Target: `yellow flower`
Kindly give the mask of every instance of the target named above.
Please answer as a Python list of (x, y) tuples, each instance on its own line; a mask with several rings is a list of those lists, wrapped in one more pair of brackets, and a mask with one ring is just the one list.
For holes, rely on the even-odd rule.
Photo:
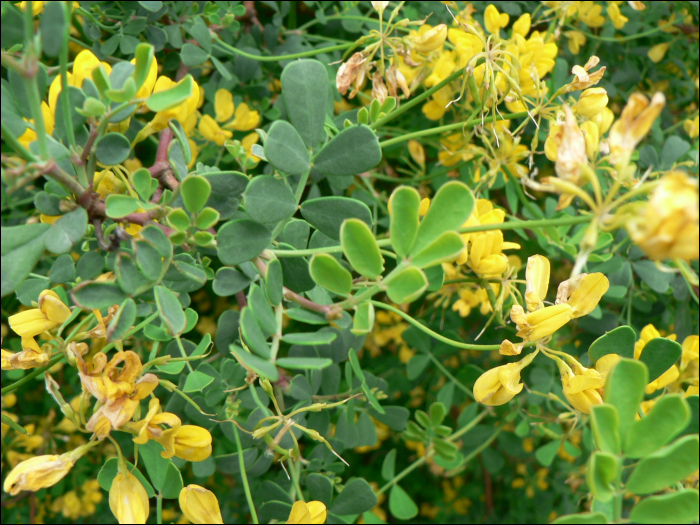
[(605, 378), (597, 370), (584, 367), (580, 364), (576, 366), (575, 372), (561, 360), (557, 360), (559, 367), (563, 388), (563, 392), (566, 399), (575, 409), (585, 414), (589, 414), (593, 405), (604, 403), (598, 389), (604, 387), (605, 383)]
[(531, 16), (528, 12), (519, 17), (513, 25), (513, 33), (526, 37), (530, 30), (531, 24)]
[(145, 524), (148, 518), (150, 510), (149, 498), (145, 489), (136, 476), (129, 472), (125, 465), (120, 464), (118, 473), (113, 480), (109, 493), (109, 504), (112, 512), (120, 524)]
[(699, 339), (698, 335), (689, 335), (684, 341), (682, 345), (682, 353), (680, 370), (683, 371), (692, 363), (699, 360)]
[(637, 145), (646, 135), (665, 105), (665, 96), (660, 92), (656, 92), (650, 101), (643, 95), (639, 93), (632, 94), (620, 117), (612, 126), (609, 137), (610, 152), (614, 164), (622, 163), (626, 164)]
[(499, 13), (498, 9), (494, 5), (490, 4), (486, 8), (484, 12), (484, 21), (486, 30), (490, 33), (494, 34), (498, 34), (501, 28), (507, 26), (510, 18), (507, 13)]
[[(77, 356), (78, 371), (83, 387), (103, 404), (92, 416), (86, 425), (87, 429), (95, 432), (100, 439), (104, 439), (108, 435), (112, 428), (118, 429), (132, 418), (141, 400), (148, 396), (158, 385), (158, 378), (153, 374), (149, 373), (137, 380), (143, 371), (140, 359), (137, 354), (132, 351), (122, 351), (115, 354), (111, 361), (107, 362), (108, 358), (104, 353), (97, 353), (93, 358), (91, 371), (81, 356)], [(116, 367), (122, 363), (125, 363), (121, 371)]]
[(650, 60), (655, 63), (659, 63), (665, 56), (670, 46), (671, 43), (665, 42), (657, 44), (650, 48), (647, 54)]
[(39, 294), (38, 308), (27, 310), (11, 316), (7, 319), (11, 328), (19, 335), (23, 337), (34, 337), (66, 321), (71, 313), (70, 309), (64, 304), (56, 292), (49, 290), (44, 290)]
[(223, 522), (218, 501), (215, 495), (210, 491), (198, 485), (190, 484), (182, 489), (179, 496), (179, 503), (181, 509), (189, 521), (195, 524), (223, 524)]
[(690, 138), (694, 138), (698, 137), (699, 131), (699, 121), (700, 115), (696, 115), (694, 119), (686, 119), (683, 125), (684, 129)]
[(520, 381), (520, 375), (522, 370), (532, 362), (537, 352), (533, 352), (518, 362), (511, 363), (490, 369), (480, 376), (475, 383), (473, 391), (475, 399), (477, 402), (490, 406), (499, 406), (508, 402), (521, 392), (524, 385)]
[(589, 88), (582, 92), (577, 103), (574, 107), (574, 111), (580, 115), (587, 118), (591, 118), (597, 115), (607, 106), (608, 100), (608, 96), (606, 90), (603, 88), (596, 87), (594, 88)]
[(215, 106), (216, 120), (221, 123), (228, 121), (233, 117), (235, 108), (233, 102), (233, 97), (230, 91), (223, 89), (218, 89), (215, 95)]
[(699, 239), (698, 185), (696, 180), (692, 180), (682, 171), (671, 171), (664, 176), (648, 201), (636, 208), (633, 215), (627, 222), (626, 227), (633, 241), (653, 260), (660, 260), (680, 258), (687, 261), (698, 259), (699, 253), (698, 243)]
[[(584, 137), (580, 130), (572, 111), (568, 106), (564, 106), (565, 118), (565, 123), (560, 127), (561, 133), (551, 137), (555, 143), (560, 136), (556, 156), (555, 171), (558, 177), (563, 180), (575, 184), (579, 183), (581, 176), (581, 166), (587, 164), (586, 149), (586, 142)], [(560, 204), (563, 202), (560, 198)]]
[(222, 129), (212, 117), (204, 114), (200, 120), (198, 128), (202, 136), (207, 140), (214, 142), (219, 146), (223, 146), (224, 142), (233, 137), (233, 132)]
[(251, 111), (247, 104), (241, 103), (235, 110), (234, 119), (223, 127), (236, 131), (249, 131), (255, 129), (260, 123), (259, 111)]
[(43, 488), (49, 487), (54, 485), (67, 475), (77, 461), (92, 445), (86, 445), (61, 455), (49, 455), (37, 456), (21, 462), (8, 474), (4, 482), (4, 491), (14, 496), (24, 489), (35, 492)]
[[(156, 57), (154, 56), (151, 62), (149, 72), (146, 79), (135, 95), (136, 98), (146, 98), (150, 96), (152, 92), (156, 82), (158, 71), (158, 66)], [(136, 65), (136, 60), (135, 58), (131, 60), (132, 64)]]
[(577, 55), (580, 51), (581, 46), (585, 45), (587, 40), (585, 35), (579, 31), (572, 30), (564, 33), (567, 38), (567, 44), (569, 49), (572, 54)]
[(444, 24), (440, 24), (434, 27), (427, 25), (422, 26), (417, 34), (409, 37), (415, 51), (421, 54), (427, 54), (439, 48), (444, 42), (447, 36), (447, 26)]
[[(39, 14), (43, 12), (45, 1), (33, 1), (32, 4), (32, 14), (35, 18)], [(24, 11), (28, 2), (23, 1), (16, 4), (15, 3), (16, 7), (22, 11)]]
[(425, 152), (423, 147), (417, 140), (412, 139), (408, 141), (408, 147), (409, 153), (412, 159), (421, 167), (425, 167)]
[[(72, 72), (68, 72), (67, 77), (68, 85), (81, 88), (84, 80), (92, 77), (92, 71), (101, 65), (108, 76), (111, 71), (111, 66), (105, 62), (100, 62), (98, 58), (89, 50), (85, 49), (78, 53), (73, 63)], [(48, 100), (48, 105), (51, 109), (52, 113), (55, 114), (56, 110), (58, 96), (62, 90), (62, 82), (61, 75), (57, 75), (52, 82), (49, 89)]]
[[(41, 101), (41, 110), (44, 124), (44, 128), (47, 135), (52, 135), (55, 125), (53, 113), (45, 101)], [(29, 145), (37, 139), (36, 131), (30, 127), (28, 125), (22, 134), (17, 139), (25, 148), (29, 148)], [(34, 126), (36, 125), (33, 119), (23, 119)]]
[(516, 345), (507, 340), (501, 345), (501, 353), (507, 355), (518, 355), (522, 349), (524, 342), (535, 341), (550, 336), (571, 320), (589, 314), (596, 306), (609, 287), (609, 280), (601, 273), (583, 274), (560, 283), (555, 304), (551, 306), (544, 306), (543, 302), (546, 295), (550, 264), (545, 257), (537, 255), (529, 258), (526, 273), (526, 303), (528, 313), (519, 305), (512, 306), (510, 313), (511, 320), (517, 325), (517, 335), (523, 338), (523, 343)]
[(586, 153), (589, 159), (593, 159), (598, 151), (599, 145), (599, 128), (595, 122), (589, 120), (581, 124), (580, 128), (585, 134)]
[(599, 64), (600, 60), (597, 56), (591, 56), (584, 66), (576, 65), (573, 66), (571, 73), (576, 76), (576, 80), (564, 86), (564, 92), (567, 93), (585, 89), (595, 85), (601, 80), (605, 73), (606, 67), (602, 67), (595, 72), (589, 73), (590, 69), (591, 69)]
[(603, 6), (595, 3), (596, 2), (580, 1), (576, 3), (578, 10), (578, 14), (579, 18), (583, 23), (592, 28), (596, 28), (602, 26), (605, 22), (605, 18), (601, 14)]
[(127, 189), (123, 181), (110, 170), (103, 170), (98, 173), (95, 176), (94, 182), (95, 192), (99, 194), (102, 198), (106, 198), (108, 195), (116, 193), (124, 193)]
[(252, 146), (258, 142), (259, 136), (257, 132), (254, 132), (247, 135), (242, 139), (241, 144), (247, 151), (247, 158), (250, 158), (257, 163), (260, 159), (252, 154)]
[(628, 18), (621, 14), (619, 7), (616, 3), (609, 2), (607, 9), (608, 14), (610, 17), (613, 24), (616, 29), (622, 29), (629, 20)]
[(610, 128), (614, 120), (614, 116), (613, 111), (606, 107), (601, 112), (594, 116), (591, 120), (593, 122), (597, 125), (599, 132), (599, 136), (603, 136)]
[(26, 336), (22, 338), (22, 346), (23, 350), (21, 352), (13, 353), (3, 349), (2, 352), (2, 370), (22, 369), (25, 370), (46, 365), (51, 357), (51, 350), (44, 351), (38, 344), (33, 337)]
[(325, 504), (319, 501), (311, 501), (307, 503), (300, 501), (296, 501), (293, 506), (286, 524), (321, 524), (325, 523), (327, 513)]
[[(148, 132), (152, 133), (156, 131), (160, 131), (166, 128), (170, 119), (175, 119), (179, 121), (187, 132), (190, 117), (194, 116), (196, 121), (195, 112), (198, 106), (200, 95), (200, 88), (196, 82), (192, 81), (193, 87), (191, 95), (184, 101), (175, 107), (157, 112), (153, 119), (147, 127), (149, 128)], [(161, 76), (156, 81), (152, 92), (155, 93), (168, 90), (185, 81), (183, 78), (178, 84), (167, 77)]]

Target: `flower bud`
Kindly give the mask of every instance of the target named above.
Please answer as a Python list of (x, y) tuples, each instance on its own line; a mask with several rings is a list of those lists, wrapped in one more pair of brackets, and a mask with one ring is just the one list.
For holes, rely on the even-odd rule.
[(577, 103), (574, 107), (574, 109), (578, 114), (587, 118), (591, 118), (598, 114), (607, 106), (608, 100), (608, 96), (606, 91), (604, 88), (596, 87), (594, 88), (589, 88), (582, 92)]
[(564, 395), (568, 402), (577, 410), (585, 414), (589, 414), (593, 405), (604, 403), (598, 389), (605, 385), (605, 378), (594, 369), (589, 369), (579, 365), (575, 374), (566, 364), (559, 360), (558, 361), (562, 382)]
[(311, 502), (296, 501), (293, 506), (286, 524), (321, 524), (325, 523), (327, 513), (325, 504), (319, 501), (309, 501)]
[(75, 463), (93, 444), (89, 444), (78, 448), (70, 452), (60, 455), (46, 455), (33, 457), (20, 463), (9, 473), (4, 482), (4, 490), (13, 496), (24, 490), (36, 492), (41, 489), (53, 486), (69, 473)]
[(193, 462), (203, 461), (211, 455), (212, 449), (212, 437), (209, 431), (204, 428), (194, 425), (182, 425), (179, 429), (175, 437), (175, 456), (181, 459)]
[(112, 512), (120, 524), (126, 523), (131, 524), (145, 524), (148, 518), (150, 509), (149, 499), (146, 490), (136, 476), (129, 472), (126, 466), (119, 465), (119, 471), (112, 482), (109, 494), (109, 504)]
[(195, 524), (223, 524), (223, 521), (218, 501), (215, 495), (210, 491), (198, 485), (191, 484), (182, 489), (179, 496), (179, 502), (181, 510), (190, 521)]
[(476, 401), (489, 406), (499, 406), (505, 404), (515, 397), (523, 388), (523, 383), (520, 383), (520, 374), (523, 368), (530, 364), (538, 352), (533, 352), (518, 362), (504, 365), (488, 370), (478, 378), (474, 386), (474, 396)]
[(420, 35), (412, 38), (413, 47), (416, 52), (423, 54), (427, 54), (439, 48), (444, 42), (447, 36), (447, 26), (444, 24), (439, 24)]
[(599, 128), (594, 122), (589, 120), (581, 124), (581, 129), (585, 134), (586, 153), (589, 159), (593, 159), (598, 150), (599, 144)]

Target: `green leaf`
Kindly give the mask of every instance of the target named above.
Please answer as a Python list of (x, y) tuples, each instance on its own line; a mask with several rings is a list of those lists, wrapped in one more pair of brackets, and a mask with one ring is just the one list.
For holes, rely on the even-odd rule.
[(149, 440), (146, 444), (140, 445), (138, 450), (139, 456), (139, 460), (143, 462), (152, 484), (155, 489), (161, 491), (166, 481), (168, 472), (168, 466), (172, 463), (170, 459), (166, 459), (161, 456), (161, 452), (164, 451), (163, 446), (153, 440)]
[[(141, 198), (141, 199), (145, 201), (149, 200), (152, 193), (154, 180), (147, 168), (140, 168), (132, 173), (132, 179), (134, 188)], [(155, 181), (156, 185), (157, 181)]]
[(336, 258), (328, 254), (315, 254), (311, 260), (309, 267), (310, 274), (315, 283), (334, 293), (346, 296), (350, 294), (352, 286), (352, 275), (340, 264)]
[(675, 274), (667, 272), (662, 272), (654, 261), (643, 260), (632, 263), (632, 266), (635, 271), (648, 286), (654, 291), (658, 293), (666, 293)]
[(187, 139), (187, 135), (182, 127), (181, 123), (178, 120), (172, 119), (168, 121), (168, 126), (173, 132), (175, 140), (178, 142), (185, 163), (188, 164), (190, 163), (192, 158), (192, 154), (189, 142)]
[(293, 193), (282, 180), (263, 175), (255, 177), (249, 184), (244, 194), (245, 209), (249, 216), (260, 223), (267, 224), (275, 223), (290, 217), (296, 212), (296, 202)]
[(211, 185), (208, 180), (203, 177), (193, 175), (185, 178), (180, 187), (185, 206), (190, 213), (197, 213), (204, 208), (211, 193)]
[[(104, 464), (100, 470), (97, 477), (98, 482), (101, 488), (109, 493), (112, 483), (118, 472), (118, 457), (110, 457)], [(149, 498), (155, 497), (155, 492), (152, 486), (143, 475), (133, 464), (127, 461), (126, 463), (129, 472), (133, 474), (142, 484)]]
[(635, 421), (629, 429), (625, 446), (625, 456), (632, 458), (639, 458), (655, 451), (665, 445), (685, 428), (691, 416), (690, 408), (684, 399), (679, 394), (670, 394), (660, 397), (649, 414), (642, 419)]
[(320, 370), (328, 367), (334, 362), (328, 358), (298, 357), (286, 357), (276, 359), (276, 364), (281, 367), (290, 369), (301, 370)]
[(270, 380), (271, 381), (279, 381), (279, 374), (277, 368), (274, 364), (243, 349), (233, 344), (229, 346), (231, 351), (241, 364), (250, 369), (262, 377)]
[(645, 345), (638, 360), (642, 362), (648, 367), (648, 382), (654, 381), (675, 364), (682, 355), (682, 348), (679, 343), (665, 338), (659, 337), (651, 340)]
[(215, 378), (213, 377), (198, 371), (193, 371), (187, 375), (185, 383), (181, 390), (186, 393), (191, 392), (200, 392), (207, 386), (213, 382)]
[(390, 235), (392, 247), (400, 258), (406, 257), (412, 248), (418, 233), (419, 225), (419, 216), (418, 212), (420, 204), (420, 195), (414, 188), (406, 186), (401, 186), (394, 191), (391, 198), (390, 214), (391, 218)]
[(28, 435), (28, 431), (21, 426), (17, 423), (8, 415), (4, 412), (1, 413), (2, 424), (7, 425), (17, 432), (24, 435)]
[(617, 354), (622, 357), (633, 358), (634, 354), (634, 344), (636, 340), (636, 335), (633, 329), (628, 326), (620, 326), (608, 332), (594, 341), (589, 348), (588, 352), (591, 362), (596, 363), (602, 357), (609, 354)]
[(270, 335), (277, 333), (278, 327), (277, 321), (274, 313), (269, 303), (267, 298), (259, 285), (253, 284), (250, 289), (248, 296), (248, 302), (250, 307), (254, 312), (257, 319), (263, 331)]
[(52, 231), (46, 235), (45, 240), (46, 249), (56, 254), (66, 254), (70, 252), (75, 244), (82, 240), (87, 231), (87, 223), (88, 219), (87, 212), (84, 208), (80, 207), (70, 212), (65, 214), (52, 225)]
[(381, 474), (383, 479), (386, 481), (391, 481), (395, 476), (395, 466), (397, 453), (397, 449), (392, 449), (385, 457), (382, 466)]
[(418, 507), (408, 494), (397, 484), (394, 484), (391, 489), (389, 499), (389, 508), (392, 515), (400, 520), (408, 520), (414, 518), (418, 513)]
[(424, 292), (428, 285), (428, 281), (424, 272), (418, 268), (412, 266), (407, 268), (402, 271), (388, 282), (387, 293), (389, 297), (394, 303), (399, 304), (409, 303), (415, 301)]
[(311, 473), (306, 476), (306, 487), (313, 501), (320, 501), (328, 507), (330, 504), (333, 492), (333, 482), (326, 476), (321, 474)]
[(418, 267), (425, 268), (437, 265), (446, 262), (453, 262), (465, 248), (464, 243), (460, 235), (453, 231), (447, 231), (442, 234), (428, 246), (422, 249), (421, 251), (410, 257), (412, 264)]
[(699, 443), (698, 434), (678, 438), (678, 441), (642, 458), (637, 464), (629, 478), (626, 485), (627, 490), (636, 494), (647, 494), (661, 490), (693, 473), (699, 469)]
[(176, 336), (183, 332), (187, 324), (187, 320), (181, 304), (176, 295), (170, 290), (163, 286), (155, 286), (154, 291), (155, 297), (160, 318), (169, 335)]
[(643, 398), (648, 375), (646, 366), (642, 363), (632, 359), (622, 358), (610, 373), (606, 382), (604, 399), (606, 403), (613, 405), (617, 410), (619, 418), (619, 431), (621, 443), (625, 443), (629, 427), (633, 424), (639, 405)]
[(42, 13), (40, 22), (42, 46), (43, 52), (50, 57), (57, 57), (61, 50), (63, 43), (63, 34), (66, 23), (63, 6), (60, 2), (47, 2)]
[(195, 225), (198, 229), (205, 230), (214, 227), (220, 218), (220, 213), (215, 209), (210, 207), (206, 207), (199, 213), (195, 221)]
[(372, 216), (370, 211), (366, 204), (355, 199), (344, 197), (322, 197), (318, 198), (306, 200), (301, 206), (301, 214), (308, 222), (322, 233), (333, 239), (340, 240), (340, 229), (345, 219), (354, 218), (364, 221), (367, 225), (372, 225)]
[(291, 61), (284, 69), (280, 77), (285, 105), (289, 119), (296, 129), (307, 147), (311, 148), (326, 138), (326, 133), (324, 127), (327, 108), (325, 102), (328, 97), (329, 81), (325, 66), (317, 60), (306, 60)]
[(700, 417), (699, 416), (699, 397), (697, 394), (686, 397), (685, 400), (689, 407), (691, 412), (691, 416), (687, 426), (685, 428), (682, 433), (682, 435), (698, 433), (699, 421)]
[(365, 383), (365, 378), (364, 374), (361, 369), (357, 355), (354, 349), (349, 349), (349, 361), (355, 374), (360, 382)]
[(675, 135), (671, 135), (665, 142), (661, 151), (661, 170), (668, 170), (673, 167), (674, 163), (681, 158), (690, 150), (691, 146), (688, 142)]
[[(142, 229), (141, 232), (142, 237), (152, 244), (163, 258), (168, 258), (172, 256), (172, 245), (163, 231), (155, 225), (151, 225)], [(138, 260), (138, 253), (137, 258)]]
[(368, 301), (355, 306), (355, 313), (353, 317), (353, 325), (351, 332), (356, 335), (361, 335), (368, 334), (373, 328), (375, 320), (375, 312), (374, 305)]
[(648, 497), (639, 502), (630, 512), (630, 519), (633, 523), (648, 524), (666, 524), (691, 523), (697, 520), (699, 509), (699, 494), (697, 489), (686, 489), (682, 491), (656, 496)]
[(162, 7), (164, 2), (160, 1), (139, 1), (138, 4), (145, 8), (147, 10), (154, 13), (158, 12)]
[(107, 196), (106, 203), (106, 215), (113, 219), (117, 219), (122, 218), (134, 212), (140, 208), (141, 204), (138, 199), (127, 195), (115, 194), (111, 194)]
[(413, 380), (418, 378), (425, 369), (430, 361), (430, 357), (423, 355), (414, 355), (407, 364), (407, 376), (409, 380)]
[(118, 311), (117, 311), (107, 327), (106, 335), (108, 343), (110, 342), (122, 339), (126, 333), (134, 324), (136, 319), (137, 309), (134, 299), (128, 298), (122, 302)]
[(136, 91), (143, 85), (147, 78), (151, 68), (152, 62), (154, 58), (154, 48), (151, 44), (141, 43), (135, 48), (135, 57), (136, 65), (133, 76), (135, 83)]
[(69, 254), (65, 254), (58, 257), (53, 263), (49, 272), (49, 277), (52, 283), (66, 283), (75, 280), (75, 264), (72, 258)]
[(250, 306), (245, 306), (241, 312), (240, 325), (243, 336), (248, 346), (259, 355), (267, 359), (271, 357), (270, 348), (266, 339), (267, 339), (261, 328), (256, 315)]
[(203, 49), (191, 43), (185, 43), (182, 48), (180, 54), (182, 61), (185, 65), (190, 67), (199, 65), (205, 62), (210, 57), (210, 53)]
[(250, 284), (251, 280), (250, 278), (234, 269), (229, 267), (221, 267), (217, 272), (212, 284), (212, 289), (216, 295), (224, 297), (233, 295), (245, 289)]
[(604, 452), (614, 454), (619, 454), (621, 449), (620, 438), (618, 429), (619, 425), (619, 419), (617, 411), (613, 405), (607, 404), (600, 404), (592, 406), (591, 413), (591, 427), (598, 449)]
[(279, 259), (273, 259), (268, 263), (265, 275), (265, 290), (269, 301), (274, 305), (281, 304), (283, 297), (283, 276), (282, 267)]
[(220, 228), (217, 235), (218, 245), (217, 249), (219, 258), (223, 264), (230, 265), (237, 265), (249, 261), (258, 255), (268, 246), (271, 241), (271, 233), (269, 229), (260, 223), (251, 220), (243, 219), (238, 219), (229, 222)]
[(95, 146), (95, 152), (97, 160), (104, 165), (109, 166), (120, 164), (128, 158), (131, 151), (130, 141), (123, 135), (119, 133), (113, 132), (104, 135), (97, 140)]
[(170, 89), (152, 94), (146, 101), (146, 106), (151, 110), (156, 112), (174, 108), (191, 96), (193, 89), (193, 80), (191, 75), (187, 75), (183, 79)]
[(407, 408), (399, 406), (384, 406), (385, 413), (383, 414), (374, 409), (370, 411), (370, 415), (376, 419), (390, 427), (393, 430), (397, 432), (403, 431), (406, 426), (410, 413)]
[(220, 213), (220, 220), (226, 220), (232, 217), (238, 208), (241, 196), (249, 183), (248, 177), (238, 172), (222, 172), (210, 174), (204, 173), (203, 175), (210, 183), (212, 187), (212, 192), (208, 201), (207, 205)]
[(267, 139), (264, 146), (265, 158), (277, 169), (285, 173), (297, 175), (308, 171), (310, 167), (309, 153), (302, 138), (294, 127), (288, 122), (281, 120), (277, 120), (272, 125), (268, 133)]
[(431, 426), (437, 426), (441, 424), (446, 416), (447, 412), (445, 405), (439, 402), (435, 402), (430, 405), (429, 411), (429, 415), (430, 421)]
[(538, 448), (535, 452), (535, 456), (538, 462), (544, 466), (549, 467), (552, 463), (561, 444), (558, 440), (556, 441), (552, 441)]
[(458, 229), (471, 215), (474, 205), (474, 197), (470, 189), (464, 184), (458, 181), (452, 181), (442, 185), (432, 200), (428, 212), (421, 222), (415, 242), (410, 253), (418, 253), (435, 241), (445, 232)]
[(552, 524), (563, 525), (596, 525), (609, 523), (606, 517), (602, 512), (585, 512), (587, 513), (574, 514), (562, 516), (553, 521)]
[(363, 478), (355, 478), (346, 484), (341, 493), (335, 499), (328, 511), (340, 516), (355, 515), (369, 510), (375, 506), (377, 502), (377, 498), (370, 485)]
[(322, 345), (331, 343), (336, 337), (336, 332), (327, 331), (329, 332), (303, 332), (283, 334), (282, 341), (292, 344), (301, 345)]
[(594, 497), (602, 501), (609, 501), (613, 496), (615, 492), (614, 482), (618, 479), (620, 469), (619, 461), (616, 455), (605, 452), (596, 451), (592, 454), (586, 471), (588, 485)]
[(343, 252), (353, 268), (359, 273), (371, 279), (375, 279), (380, 276), (384, 268), (384, 261), (374, 236), (366, 223), (358, 219), (346, 219), (342, 225), (340, 235)]
[(0, 272), (1, 292), (2, 297), (12, 293), (33, 269), (35, 265), (45, 250), (45, 236), (52, 227), (47, 224), (29, 224), (19, 226), (1, 227), (0, 251), (1, 255), (1, 268)]
[(97, 309), (101, 310), (115, 304), (121, 304), (126, 298), (126, 296), (120, 287), (115, 283), (85, 281), (76, 286), (71, 292), (71, 296), (75, 304), (81, 308), (86, 310)]
[(382, 155), (381, 148), (373, 130), (365, 125), (356, 125), (344, 129), (322, 148), (314, 158), (314, 168), (323, 175), (330, 177), (352, 176), (369, 170), (377, 165), (381, 161)]

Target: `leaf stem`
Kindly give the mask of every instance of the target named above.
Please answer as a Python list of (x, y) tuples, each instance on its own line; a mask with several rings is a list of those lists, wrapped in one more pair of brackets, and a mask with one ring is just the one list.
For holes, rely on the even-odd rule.
[(220, 40), (215, 40), (214, 43), (221, 47), (224, 52), (235, 55), (242, 56), (249, 59), (264, 62), (275, 62), (315, 56), (324, 53), (328, 53), (347, 49), (355, 44), (355, 42), (333, 46), (330, 46), (319, 49), (287, 55), (269, 56), (260, 56), (251, 54), (236, 48)]
[(252, 519), (255, 524), (259, 523), (257, 515), (251, 493), (246, 473), (243, 451), (237, 426), (233, 424), (233, 429), (239, 456), (239, 462), (241, 477), (244, 486), (244, 490), (251, 514)]

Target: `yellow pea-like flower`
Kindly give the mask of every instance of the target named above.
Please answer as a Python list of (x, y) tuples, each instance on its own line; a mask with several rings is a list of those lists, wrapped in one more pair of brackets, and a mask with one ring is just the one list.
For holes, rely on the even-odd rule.
[(564, 106), (565, 118), (561, 133), (561, 141), (557, 150), (555, 166), (555, 172), (560, 179), (576, 184), (578, 184), (581, 176), (581, 165), (585, 165), (587, 162), (585, 139), (582, 134), (572, 111), (568, 106)]
[(421, 167), (425, 167), (425, 152), (423, 146), (419, 142), (414, 139), (408, 140), (408, 147), (409, 153), (412, 159)]
[(656, 379), (647, 384), (645, 390), (646, 394), (651, 394), (656, 391), (664, 388), (669, 385), (673, 383), (679, 378), (680, 374), (678, 366), (673, 365)]
[(225, 141), (233, 137), (233, 132), (221, 128), (214, 119), (209, 115), (204, 115), (200, 118), (198, 129), (202, 136), (207, 140), (214, 142), (219, 146), (223, 146)]
[(648, 201), (636, 207), (625, 225), (633, 241), (653, 260), (660, 260), (680, 258), (687, 261), (699, 259), (699, 234), (698, 185), (697, 180), (690, 179), (683, 171), (670, 171), (663, 177)]
[(215, 106), (216, 120), (221, 123), (227, 121), (233, 117), (235, 108), (234, 106), (232, 93), (228, 90), (222, 89), (218, 89), (215, 95)]
[(609, 3), (607, 9), (608, 14), (613, 24), (616, 29), (622, 29), (629, 19), (622, 14), (619, 7), (616, 3)]
[(444, 24), (440, 24), (419, 35), (411, 38), (413, 45), (413, 49), (419, 53), (423, 54), (427, 54), (439, 48), (444, 42), (447, 36), (447, 26)]
[(499, 13), (498, 9), (491, 3), (484, 11), (484, 21), (486, 30), (490, 33), (494, 34), (498, 34), (501, 28), (507, 26), (510, 18), (507, 13)]
[(40, 293), (39, 300), (39, 308), (32, 309), (10, 316), (8, 319), (10, 326), (17, 334), (23, 337), (34, 337), (64, 322), (70, 315), (71, 311), (61, 300), (57, 293), (51, 290), (45, 290)]
[(325, 504), (319, 501), (309, 501), (311, 502), (296, 501), (293, 506), (286, 524), (321, 524), (325, 523), (327, 513)]
[(614, 120), (614, 113), (609, 108), (605, 107), (601, 112), (594, 116), (591, 120), (593, 122), (598, 126), (599, 131), (599, 135), (601, 137), (607, 133), (611, 126)]
[(592, 118), (603, 110), (607, 105), (609, 99), (606, 90), (600, 87), (594, 87), (584, 90), (581, 94), (577, 103), (574, 107), (574, 110), (579, 114), (587, 118)]
[(650, 101), (643, 95), (637, 92), (631, 95), (620, 117), (611, 127), (609, 137), (610, 152), (614, 164), (627, 163), (638, 143), (646, 136), (665, 105), (665, 96), (660, 92), (656, 92)]
[(548, 259), (541, 255), (536, 255), (528, 258), (526, 269), (526, 286), (525, 299), (528, 311), (531, 312), (544, 306), (543, 301), (547, 294), (550, 277), (550, 263)]
[(690, 138), (698, 137), (700, 128), (700, 115), (696, 115), (694, 119), (686, 119), (683, 125), (684, 129)]
[(145, 489), (136, 476), (129, 472), (125, 465), (119, 465), (119, 471), (112, 482), (109, 494), (109, 504), (112, 512), (120, 524), (145, 524), (148, 518), (150, 510), (149, 498)]
[(3, 488), (8, 493), (13, 496), (23, 490), (34, 491), (53, 486), (68, 474), (77, 461), (93, 444), (88, 444), (61, 455), (49, 455), (37, 456), (21, 462), (9, 472), (5, 480)]
[(593, 159), (598, 151), (600, 138), (599, 137), (599, 129), (595, 122), (590, 120), (581, 124), (580, 128), (585, 134), (586, 153), (589, 159)]
[(569, 284), (566, 303), (572, 308), (573, 318), (578, 318), (589, 314), (595, 308), (609, 288), (609, 280), (601, 273), (593, 273), (591, 274), (582, 274), (577, 278), (563, 282), (559, 287), (557, 301), (559, 301), (559, 294), (565, 284)]
[(526, 37), (530, 30), (531, 24), (531, 16), (528, 12), (519, 17), (513, 25), (513, 33)]
[(189, 521), (195, 524), (223, 524), (223, 520), (217, 498), (212, 492), (198, 485), (190, 484), (182, 489), (179, 496), (179, 503), (182, 511)]
[(558, 362), (561, 376), (564, 396), (571, 405), (577, 410), (585, 414), (589, 414), (593, 405), (604, 403), (598, 389), (604, 387), (605, 383), (605, 378), (594, 369), (590, 369), (579, 365), (575, 373), (565, 364), (560, 359)]
[(649, 58), (653, 63), (658, 63), (662, 61), (665, 56), (670, 46), (670, 43), (665, 42), (654, 45), (650, 48), (647, 54)]
[(680, 370), (683, 371), (692, 363), (698, 361), (699, 357), (699, 339), (698, 335), (691, 335), (686, 337), (682, 345), (682, 352)]
[(249, 131), (255, 129), (260, 123), (259, 111), (251, 111), (248, 105), (242, 102), (235, 110), (234, 118), (230, 123), (225, 125), (224, 127), (236, 131)]
[(587, 40), (586, 36), (582, 32), (573, 30), (563, 33), (567, 38), (567, 44), (569, 49), (572, 54), (577, 55), (580, 51), (581, 46), (585, 45)]
[(178, 430), (174, 440), (174, 455), (178, 458), (193, 462), (203, 461), (211, 455), (212, 449), (212, 437), (209, 431), (201, 427), (194, 425), (183, 425)]
[(473, 392), (476, 401), (489, 406), (499, 406), (508, 402), (521, 392), (524, 386), (520, 381), (520, 375), (522, 370), (532, 362), (537, 352), (533, 352), (518, 362), (506, 364), (489, 370), (480, 376), (475, 383)]

